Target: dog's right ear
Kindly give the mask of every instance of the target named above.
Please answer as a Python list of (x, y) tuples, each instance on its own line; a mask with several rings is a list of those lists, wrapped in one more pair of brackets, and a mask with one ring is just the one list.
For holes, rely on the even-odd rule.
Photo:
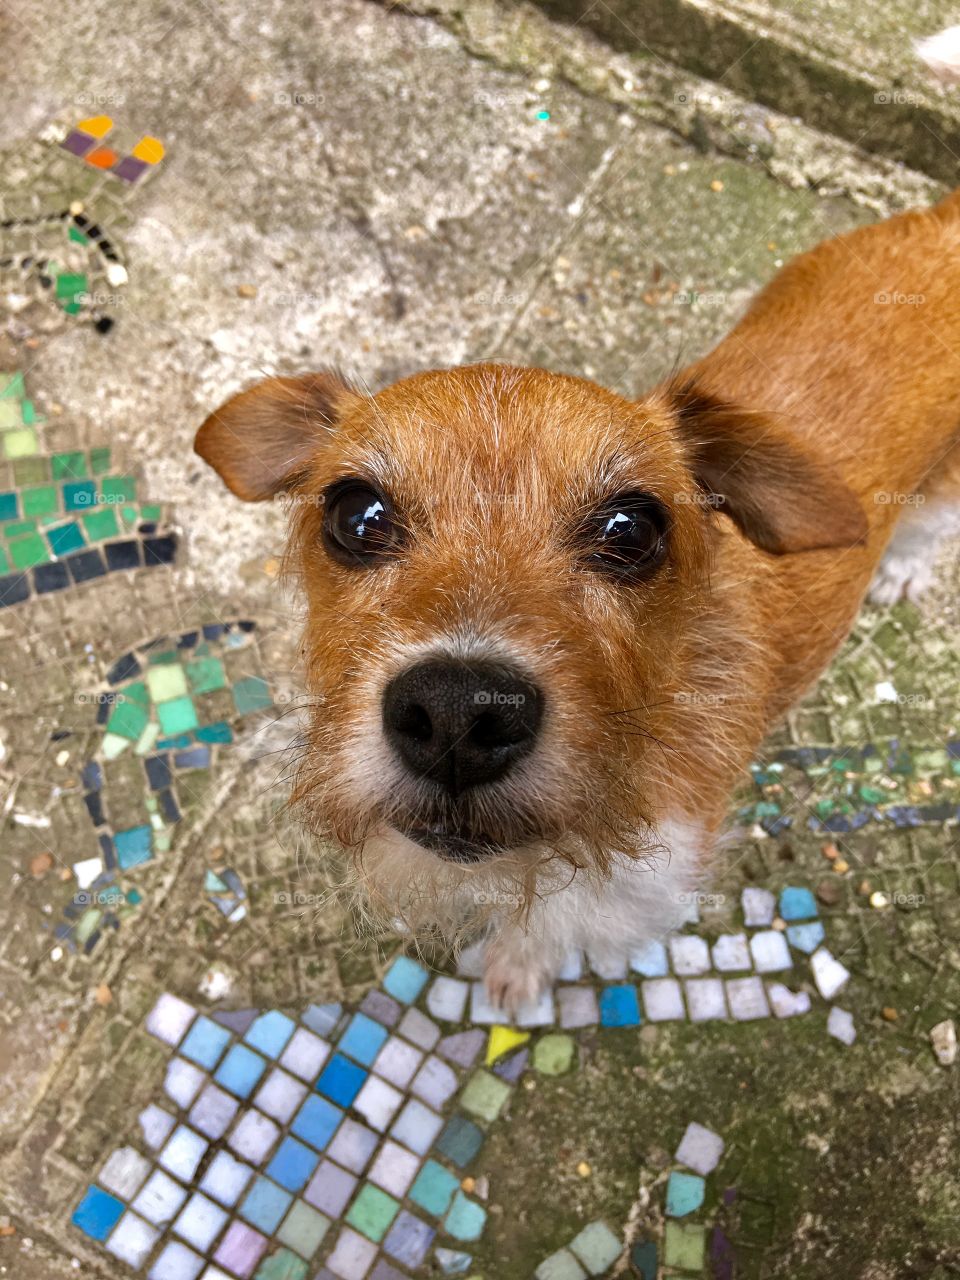
[(295, 487), (322, 434), (329, 431), (350, 407), (362, 398), (335, 374), (322, 372), (301, 377), (271, 377), (234, 396), (207, 418), (195, 436), (194, 450), (212, 467), (235, 495), (246, 501), (262, 501)]

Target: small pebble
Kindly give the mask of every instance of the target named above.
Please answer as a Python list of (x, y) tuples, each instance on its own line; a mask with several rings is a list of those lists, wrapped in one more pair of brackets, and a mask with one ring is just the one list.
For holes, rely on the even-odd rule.
[(823, 845), (821, 851), (824, 857), (831, 861), (835, 861), (839, 856), (839, 852), (835, 844), (831, 843)]
[(890, 1006), (886, 1006), (881, 1009), (881, 1014), (884, 1020), (891, 1023), (897, 1021), (899, 1016), (898, 1010), (895, 1008)]
[(576, 1171), (580, 1177), (585, 1178), (589, 1177), (592, 1172), (591, 1166), (585, 1161), (580, 1161), (576, 1167)]
[(871, 894), (869, 900), (870, 906), (875, 909), (882, 909), (889, 906), (889, 900), (887, 896), (881, 892), (877, 891)]
[(825, 880), (819, 883), (816, 888), (816, 895), (819, 901), (825, 905), (831, 906), (836, 904), (840, 899), (842, 895), (842, 888), (834, 881)]
[(251, 284), (242, 284), (237, 287), (236, 293), (239, 297), (247, 299), (252, 299), (257, 296), (258, 290), (256, 286)]
[(724, 185), (722, 181), (718, 179), (714, 179), (710, 184), (710, 189), (713, 191), (718, 193), (723, 191)]
[(956, 1059), (958, 1046), (956, 1028), (952, 1020), (948, 1019), (935, 1025), (930, 1032), (930, 1040), (935, 1055), (939, 1063), (944, 1066), (952, 1066)]
[(846, 874), (849, 870), (849, 865), (843, 858), (838, 858), (834, 864), (834, 871), (840, 875)]

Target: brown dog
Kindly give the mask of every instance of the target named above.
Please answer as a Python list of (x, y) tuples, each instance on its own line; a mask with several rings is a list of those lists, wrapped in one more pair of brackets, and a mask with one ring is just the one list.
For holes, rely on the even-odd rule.
[(308, 684), (317, 701), (295, 792), (314, 829), (353, 853), (357, 884), (389, 917), (450, 932), (481, 920), (488, 939), (486, 974), (491, 996), (513, 1006), (535, 995), (572, 948), (619, 954), (674, 926), (714, 850), (731, 792), (769, 729), (812, 683), (845, 637), (899, 517), (905, 518), (880, 579), (881, 595), (898, 594), (932, 557), (932, 541), (960, 496), (960, 193), (937, 206), (832, 240), (789, 263), (714, 352), (636, 403), (574, 377), (492, 364), (420, 374), (370, 397), (330, 374), (268, 379), (230, 400), (203, 424), (195, 446), (237, 496), (252, 501), (287, 493), (296, 504), (290, 555), (302, 575), (308, 609), (305, 645)]

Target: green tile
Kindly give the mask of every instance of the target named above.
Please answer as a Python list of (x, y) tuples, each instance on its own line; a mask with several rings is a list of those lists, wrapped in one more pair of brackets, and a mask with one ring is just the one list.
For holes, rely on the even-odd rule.
[(146, 521), (151, 521), (155, 522), (160, 520), (162, 513), (162, 507), (158, 504), (144, 504), (141, 509), (141, 517)]
[(34, 403), (28, 399), (24, 399), (21, 404), (21, 412), (24, 425), (35, 425), (40, 419), (36, 412)]
[(115, 511), (109, 507), (104, 507), (97, 510), (83, 515), (82, 520), (89, 541), (98, 541), (119, 536), (119, 527)]
[(39, 534), (31, 534), (13, 541), (9, 545), (9, 553), (14, 566), (17, 570), (24, 570), (50, 560), (51, 556), (43, 537)]
[(59, 512), (59, 489), (53, 485), (43, 485), (32, 488), (25, 489), (22, 494), (23, 511), (25, 515), (34, 516), (41, 516)]
[(30, 457), (21, 459), (13, 463), (14, 480), (17, 487), (46, 483), (50, 478), (49, 460), (44, 457)]
[(246, 714), (272, 706), (272, 700), (267, 682), (259, 677), (247, 677), (235, 683), (233, 687), (233, 695), (237, 712), (242, 715)]
[(99, 475), (108, 471), (110, 467), (111, 455), (111, 448), (107, 446), (92, 449), (90, 455), (90, 469), (92, 474)]
[(125, 686), (122, 691), (124, 698), (134, 701), (146, 708), (149, 708), (150, 702), (150, 697), (145, 684), (141, 679), (130, 683)]
[(186, 697), (188, 693), (186, 677), (183, 667), (179, 664), (171, 665), (164, 664), (150, 667), (146, 674), (146, 684), (152, 699), (159, 704)]
[(557, 1033), (544, 1035), (537, 1043), (533, 1052), (533, 1065), (536, 1070), (547, 1075), (560, 1075), (570, 1069), (573, 1061), (575, 1045), (572, 1037)]
[(48, 530), (46, 535), (53, 553), (57, 556), (65, 556), (86, 546), (78, 524), (74, 521), (67, 523)]
[(548, 1257), (540, 1264), (534, 1275), (534, 1280), (586, 1280), (587, 1274), (573, 1256), (567, 1249), (562, 1249)]
[(174, 736), (195, 729), (199, 723), (192, 700), (188, 697), (180, 697), (167, 702), (158, 704), (156, 710), (163, 736)]
[(294, 1250), (308, 1260), (313, 1257), (323, 1240), (330, 1225), (330, 1220), (324, 1215), (298, 1199), (294, 1203), (277, 1234), (278, 1241)]
[(86, 456), (83, 451), (73, 451), (54, 454), (51, 459), (52, 479), (57, 480), (85, 479), (88, 475)]
[(104, 501), (110, 503), (119, 503), (135, 501), (136, 495), (136, 479), (131, 476), (111, 475), (103, 478), (100, 482), (99, 488)]
[(619, 1256), (622, 1249), (621, 1242), (604, 1221), (596, 1220), (582, 1229), (569, 1244), (569, 1248), (586, 1268), (591, 1276), (605, 1273)]
[(382, 1238), (398, 1213), (400, 1206), (394, 1198), (368, 1182), (358, 1195), (346, 1217), (346, 1221), (373, 1242), (378, 1243)]
[(5, 549), (0, 545), (0, 574), (5, 574), (9, 573), (11, 569), (11, 565)]
[(468, 1198), (461, 1190), (455, 1195), (453, 1204), (444, 1222), (446, 1232), (461, 1241), (474, 1241), (480, 1237), (486, 1220), (486, 1210), (480, 1205)]
[(135, 742), (146, 727), (148, 720), (148, 711), (141, 704), (127, 698), (125, 690), (123, 700), (116, 703), (107, 722), (107, 733)]
[(0, 429), (7, 430), (22, 426), (22, 414), (20, 404), (17, 400), (6, 399), (0, 401)]
[(705, 1227), (695, 1224), (681, 1224), (671, 1220), (666, 1223), (664, 1242), (664, 1265), (700, 1274), (704, 1265), (705, 1243)]
[(64, 272), (57, 275), (55, 283), (55, 294), (58, 299), (74, 299), (78, 295), (87, 291), (88, 285), (88, 279), (86, 275), (81, 273), (70, 273)]
[(96, 486), (93, 480), (81, 480), (79, 481), (69, 481), (63, 484), (63, 498), (65, 509), (69, 511), (89, 511), (96, 503)]
[(135, 526), (139, 522), (140, 516), (138, 509), (135, 506), (123, 505), (120, 508), (120, 516), (124, 523), (129, 527)]
[(463, 1109), (480, 1118), (489, 1121), (495, 1120), (499, 1114), (510, 1093), (510, 1088), (506, 1083), (481, 1068), (473, 1076), (464, 1090), (459, 1103)]
[(25, 389), (23, 373), (18, 371), (13, 373), (0, 373), (0, 399), (14, 398), (21, 399), (25, 396)]
[(21, 458), (37, 453), (39, 448), (37, 435), (33, 427), (24, 427), (17, 430), (6, 431), (0, 437), (2, 441), (3, 455), (10, 460)]
[(286, 1248), (281, 1248), (276, 1252), (263, 1259), (254, 1276), (254, 1280), (306, 1280), (308, 1269), (307, 1263)]
[(151, 665), (171, 664), (179, 661), (179, 653), (175, 650), (169, 650), (159, 653), (151, 653), (147, 662)]
[(35, 520), (30, 519), (26, 520), (12, 520), (4, 524), (3, 530), (4, 535), (9, 539), (15, 538), (28, 533), (33, 533), (37, 531), (37, 526)]
[(194, 661), (186, 664), (186, 671), (192, 689), (195, 694), (199, 694), (217, 691), (226, 686), (226, 674), (222, 663), (219, 659), (211, 657)]
[(89, 238), (75, 226), (70, 226), (68, 233), (68, 240), (85, 246), (89, 244)]

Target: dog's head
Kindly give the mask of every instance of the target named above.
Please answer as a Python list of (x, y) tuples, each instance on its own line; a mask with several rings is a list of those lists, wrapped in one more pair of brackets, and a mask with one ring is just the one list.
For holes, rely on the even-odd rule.
[(246, 501), (287, 494), (294, 510), (290, 555), (306, 594), (305, 668), (316, 703), (296, 790), (316, 828), (355, 852), (364, 876), (392, 910), (416, 911), (433, 886), (492, 869), (528, 881), (554, 862), (604, 871), (613, 856), (649, 853), (669, 798), (703, 771), (688, 694), (723, 677), (724, 653), (735, 663), (738, 644), (711, 601), (710, 576), (715, 545), (728, 515), (752, 543), (774, 554), (849, 543), (862, 535), (862, 515), (848, 491), (799, 454), (764, 419), (720, 405), (682, 383), (634, 403), (579, 379), (532, 369), (484, 365), (412, 376), (370, 397), (329, 374), (270, 379), (233, 398), (202, 425), (195, 448)]

